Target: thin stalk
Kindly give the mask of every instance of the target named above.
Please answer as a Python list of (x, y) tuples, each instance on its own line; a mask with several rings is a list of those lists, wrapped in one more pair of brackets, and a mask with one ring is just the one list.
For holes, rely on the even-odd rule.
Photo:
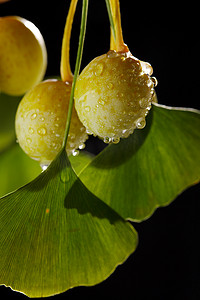
[(82, 13), (80, 30), (79, 39), (78, 49), (77, 54), (75, 68), (73, 80), (72, 85), (71, 93), (70, 98), (66, 125), (64, 138), (63, 143), (63, 148), (65, 148), (67, 143), (67, 140), (70, 128), (70, 125), (72, 113), (74, 101), (74, 94), (76, 82), (80, 69), (83, 51), (84, 42), (86, 30), (87, 18), (88, 10), (88, 6), (89, 0), (83, 0), (82, 5)]
[(111, 30), (111, 34), (113, 38), (114, 36), (114, 40), (116, 40), (116, 35), (114, 23), (113, 17), (111, 9), (110, 0), (105, 0), (107, 8), (107, 10), (109, 18)]
[(70, 4), (69, 12), (68, 13), (64, 30), (62, 45), (61, 56), (61, 61), (60, 68), (61, 78), (65, 83), (66, 81), (71, 83), (73, 80), (73, 75), (71, 71), (70, 62), (70, 43), (71, 33), (74, 16), (75, 13), (78, 0), (72, 0)]
[[(109, 2), (109, 10), (111, 11), (112, 17), (111, 19), (110, 17), (110, 13), (108, 10), (109, 18), (111, 21), (112, 18), (112, 23), (110, 22), (111, 28), (114, 26), (111, 24), (115, 23), (114, 24), (115, 31), (112, 28), (111, 33), (110, 50), (115, 50), (118, 52), (128, 52), (129, 50), (126, 44), (124, 43), (122, 30), (121, 21), (120, 5), (119, 0), (106, 0), (106, 2)], [(115, 35), (112, 33), (115, 32)]]

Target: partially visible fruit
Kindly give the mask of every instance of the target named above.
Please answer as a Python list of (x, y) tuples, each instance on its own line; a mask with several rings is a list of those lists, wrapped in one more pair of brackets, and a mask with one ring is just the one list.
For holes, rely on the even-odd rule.
[(0, 17), (0, 91), (10, 95), (19, 96), (17, 95), (22, 95), (42, 80), (46, 71), (47, 63), (47, 53), (44, 40), (38, 28), (31, 22), (23, 18), (16, 16)]
[[(32, 89), (25, 95), (20, 103), (17, 111), (15, 124), (16, 126), (16, 133), (18, 141), (22, 149), (32, 158), (39, 161), (41, 165), (48, 165), (55, 157), (61, 149), (64, 137), (71, 90), (71, 84), (58, 80), (48, 80), (39, 84)], [(85, 145), (84, 143), (88, 137), (86, 130), (80, 121), (74, 108), (73, 109), (70, 128), (66, 148), (68, 155), (77, 153), (75, 149), (83, 149)]]

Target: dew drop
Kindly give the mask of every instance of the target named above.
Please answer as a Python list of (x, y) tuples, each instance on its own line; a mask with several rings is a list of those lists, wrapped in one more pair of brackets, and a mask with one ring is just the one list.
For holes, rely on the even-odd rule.
[(107, 86), (109, 89), (113, 89), (114, 87), (114, 86), (110, 81), (107, 85)]
[(114, 137), (116, 138), (112, 138), (112, 143), (117, 144), (120, 142), (120, 138), (118, 137)]
[(105, 106), (105, 101), (101, 99), (99, 99), (98, 103), (103, 106), (104, 104)]
[(34, 129), (30, 127), (28, 131), (31, 135), (32, 134), (34, 133)]
[(110, 58), (114, 58), (118, 56), (118, 53), (114, 50), (110, 50), (109, 52), (108, 50), (107, 57)]
[(46, 164), (42, 164), (42, 162), (40, 165), (42, 169), (42, 171), (45, 171), (48, 167), (50, 165)]
[(74, 149), (73, 151), (72, 149), (72, 155), (74, 156), (78, 156), (79, 154), (79, 150)]
[(155, 77), (151, 77), (151, 80), (155, 88), (158, 84), (158, 82), (156, 78)]
[(145, 119), (143, 118), (139, 118), (136, 123), (136, 127), (139, 129), (143, 129), (145, 127), (146, 123)]
[(65, 169), (61, 170), (60, 174), (60, 178), (63, 183), (65, 183), (69, 181), (70, 180), (70, 176), (68, 170), (68, 169), (63, 168)]
[(146, 98), (142, 98), (139, 100), (139, 104), (141, 108), (146, 108), (148, 103), (148, 102)]
[(37, 115), (38, 114), (34, 113), (31, 115), (31, 118), (32, 120), (36, 119)]
[(33, 141), (29, 138), (26, 139), (27, 143), (29, 143), (29, 144)]
[(107, 144), (111, 142), (112, 140), (112, 139), (108, 137), (104, 137), (103, 141), (105, 142), (103, 143), (107, 143)]
[(90, 112), (91, 111), (91, 107), (89, 106), (87, 106), (84, 108), (86, 112)]
[(104, 65), (101, 63), (99, 63), (96, 67), (95, 71), (95, 75), (98, 76), (99, 76), (103, 73)]
[(91, 131), (87, 129), (86, 132), (87, 134), (92, 135), (93, 134), (92, 131)]
[(79, 149), (82, 150), (85, 148), (85, 144), (83, 143), (82, 142), (79, 146)]
[(38, 129), (38, 134), (43, 136), (46, 135), (47, 131), (46, 132), (46, 128), (42, 127)]
[(153, 73), (153, 69), (152, 66), (148, 63), (146, 62), (140, 61), (142, 69), (142, 71), (146, 74), (150, 75), (150, 77)]

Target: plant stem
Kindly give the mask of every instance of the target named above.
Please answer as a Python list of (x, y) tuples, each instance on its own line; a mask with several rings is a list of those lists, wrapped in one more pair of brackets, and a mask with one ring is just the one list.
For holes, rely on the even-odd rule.
[[(111, 20), (111, 19), (114, 21), (109, 21), (112, 29), (113, 25), (114, 23), (114, 30), (111, 30), (111, 34), (110, 47), (111, 50), (115, 50), (118, 52), (128, 52), (129, 50), (127, 46), (124, 42), (123, 37), (121, 22), (120, 5), (119, 0), (106, 0), (106, 3), (109, 2), (109, 10), (111, 10), (112, 18), (110, 17), (110, 13), (108, 10), (109, 18)], [(107, 7), (108, 9), (108, 5), (107, 3)]]
[(71, 71), (70, 62), (70, 41), (71, 35), (72, 25), (77, 4), (78, 0), (72, 0), (70, 6), (65, 25), (62, 43), (61, 58), (60, 70), (61, 76), (61, 78), (65, 83), (66, 81), (71, 83), (73, 80), (73, 75)]
[(70, 98), (66, 125), (64, 138), (63, 143), (63, 148), (67, 147), (66, 146), (68, 136), (69, 132), (71, 119), (73, 106), (74, 102), (74, 93), (76, 81), (80, 70), (81, 63), (83, 51), (84, 41), (85, 37), (87, 20), (88, 8), (88, 4), (89, 0), (83, 0), (82, 5), (82, 13), (80, 30), (79, 39), (78, 49), (77, 54), (75, 68), (73, 80), (72, 85), (71, 93)]

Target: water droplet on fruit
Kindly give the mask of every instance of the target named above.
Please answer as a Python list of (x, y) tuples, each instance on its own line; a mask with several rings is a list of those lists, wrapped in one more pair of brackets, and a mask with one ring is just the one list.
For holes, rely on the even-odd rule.
[(43, 117), (41, 117), (41, 121), (44, 121), (46, 119)]
[(158, 82), (156, 78), (155, 77), (151, 77), (151, 80), (155, 88), (158, 84)]
[(108, 50), (107, 57), (110, 58), (114, 58), (118, 56), (118, 53), (114, 50), (110, 50), (109, 52)]
[(26, 139), (27, 143), (29, 143), (29, 144), (33, 141), (29, 138)]
[(143, 118), (139, 118), (136, 123), (136, 127), (139, 129), (143, 129), (145, 127), (146, 123), (145, 119)]
[(107, 86), (109, 89), (113, 89), (114, 87), (114, 86), (110, 81), (107, 85)]
[(34, 133), (34, 129), (30, 127), (28, 131), (31, 135), (32, 134)]
[(110, 143), (112, 139), (108, 137), (104, 137), (103, 141), (105, 142), (103, 143)]
[(42, 127), (40, 128), (39, 128), (37, 132), (38, 132), (38, 134), (43, 136), (46, 135), (47, 132), (46, 128)]
[(112, 143), (116, 144), (120, 142), (120, 138), (118, 137), (114, 137), (116, 138), (112, 138)]
[(105, 101), (101, 99), (100, 98), (98, 102), (100, 105), (104, 105), (105, 103)]
[(98, 76), (100, 76), (102, 74), (104, 67), (105, 66), (101, 63), (99, 63), (96, 67), (95, 71), (95, 75)]
[(86, 132), (87, 134), (92, 135), (93, 134), (92, 131), (91, 131), (87, 129)]
[(46, 164), (40, 164), (40, 165), (42, 169), (42, 171), (45, 171), (48, 167), (50, 165)]
[(85, 144), (83, 143), (82, 142), (79, 146), (80, 151), (81, 150), (85, 148)]
[(73, 151), (72, 149), (72, 155), (74, 156), (78, 156), (79, 154), (79, 150), (74, 149)]
[(32, 121), (34, 119), (36, 119), (37, 115), (36, 113), (33, 113), (31, 116)]
[(91, 111), (91, 107), (90, 106), (86, 106), (85, 109), (86, 112), (90, 112)]
[(141, 108), (146, 108), (148, 103), (148, 102), (146, 98), (142, 98), (139, 100), (139, 104)]
[(153, 73), (153, 69), (152, 66), (148, 63), (146, 62), (140, 61), (142, 69), (142, 71), (146, 74), (150, 75), (150, 77)]

